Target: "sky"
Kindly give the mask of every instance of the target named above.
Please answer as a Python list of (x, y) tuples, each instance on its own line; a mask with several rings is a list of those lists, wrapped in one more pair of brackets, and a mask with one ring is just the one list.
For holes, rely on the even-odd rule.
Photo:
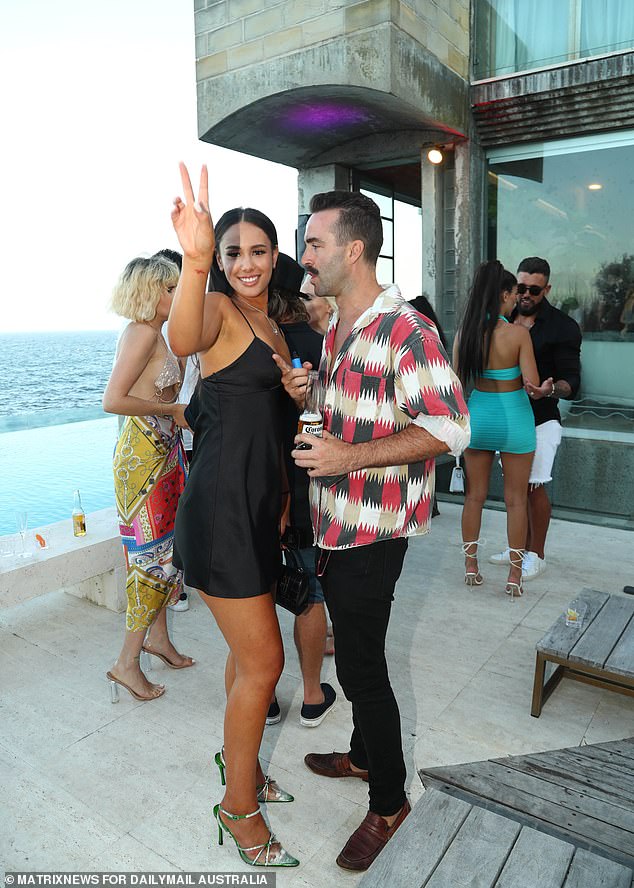
[(197, 137), (193, 0), (0, 0), (0, 107), (3, 123), (0, 234), (5, 258), (0, 332), (55, 330), (119, 329), (123, 322), (108, 310), (109, 297), (117, 278), (130, 259), (166, 247), (179, 248), (170, 221), (172, 199), (181, 192), (178, 162), (184, 160), (196, 182), (202, 162), (209, 164), (210, 206), (214, 220), (232, 206), (252, 205), (270, 215), (278, 230), (280, 249), (293, 255), (297, 211), (296, 170), (200, 142)]

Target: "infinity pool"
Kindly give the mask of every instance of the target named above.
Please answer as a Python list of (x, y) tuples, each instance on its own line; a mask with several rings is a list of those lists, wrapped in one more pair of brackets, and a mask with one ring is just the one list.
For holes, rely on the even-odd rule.
[(80, 490), (84, 509), (87, 513), (114, 505), (114, 496), (111, 463), (118, 432), (117, 418), (113, 416), (102, 419), (0, 433), (0, 456), (3, 481), (0, 487), (0, 534), (16, 533), (15, 510), (28, 510), (29, 529), (70, 517), (73, 507), (73, 494), (76, 489)]

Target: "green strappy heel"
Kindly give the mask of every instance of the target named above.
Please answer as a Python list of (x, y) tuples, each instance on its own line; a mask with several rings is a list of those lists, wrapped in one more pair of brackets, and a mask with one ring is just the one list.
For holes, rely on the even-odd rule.
[[(282, 789), (273, 778), (265, 774), (265, 780), (263, 784), (256, 786), (257, 794), (257, 801), (263, 803), (271, 803), (294, 802), (294, 796)], [(220, 773), (221, 784), (225, 787), (226, 783), (225, 771), (226, 767), (224, 759), (223, 749), (216, 754), (214, 759)]]
[[(218, 844), (223, 845), (223, 833), (226, 832), (233, 838), (241, 858), (247, 865), (262, 867), (294, 867), (299, 865), (299, 861), (291, 855), (280, 845), (279, 850), (274, 853), (270, 852), (272, 845), (276, 843), (275, 837), (270, 831), (268, 842), (249, 847), (240, 846), (235, 836), (221, 818), (220, 813), (231, 820), (236, 821), (248, 819), (261, 813), (259, 809), (251, 813), (243, 815), (236, 815), (229, 812), (218, 803), (213, 809), (213, 813), (218, 825)], [(254, 858), (249, 857), (247, 852), (254, 852), (258, 852)]]

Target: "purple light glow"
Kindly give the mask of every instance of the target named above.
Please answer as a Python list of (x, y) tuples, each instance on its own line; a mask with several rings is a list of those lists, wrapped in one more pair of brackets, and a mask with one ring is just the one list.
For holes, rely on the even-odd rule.
[(363, 123), (370, 119), (370, 115), (365, 109), (349, 105), (338, 104), (331, 102), (324, 102), (292, 108), (286, 115), (286, 122), (297, 129), (323, 129)]

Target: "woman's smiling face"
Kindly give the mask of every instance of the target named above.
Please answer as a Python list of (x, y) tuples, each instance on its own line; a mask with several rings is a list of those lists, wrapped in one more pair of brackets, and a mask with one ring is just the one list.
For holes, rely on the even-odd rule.
[(278, 254), (277, 247), (273, 248), (267, 235), (262, 229), (251, 223), (243, 221), (231, 226), (224, 234), (218, 248), (218, 262), (235, 294), (245, 299), (253, 299), (267, 290)]

